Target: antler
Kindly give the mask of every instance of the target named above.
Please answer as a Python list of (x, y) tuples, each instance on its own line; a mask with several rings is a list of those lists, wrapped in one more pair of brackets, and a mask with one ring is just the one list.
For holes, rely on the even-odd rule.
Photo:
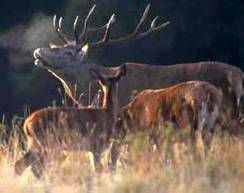
[(80, 16), (76, 16), (76, 17), (73, 24), (73, 30), (75, 38), (75, 41), (78, 42), (79, 38), (77, 31), (77, 24), (79, 17)]
[(167, 21), (163, 23), (160, 25), (156, 26), (156, 22), (159, 17), (160, 16), (156, 16), (151, 23), (150, 28), (146, 31), (144, 32), (140, 32), (142, 33), (138, 34), (137, 38), (140, 38), (146, 36), (155, 31), (159, 31), (163, 29), (168, 25), (170, 24), (170, 21)]
[[(128, 35), (127, 36), (116, 39), (109, 39), (110, 31), (108, 28), (108, 24), (105, 25), (99, 28), (93, 30), (95, 31), (103, 29), (106, 27), (106, 31), (103, 39), (96, 43), (92, 43), (92, 47), (96, 47), (101, 46), (101, 45), (106, 43), (109, 44), (115, 44), (130, 40), (130, 39), (134, 38), (138, 39), (146, 36), (154, 32), (159, 31), (163, 29), (168, 25), (171, 23), (168, 21), (167, 21), (162, 24), (157, 26), (156, 23), (157, 19), (158, 21), (159, 16), (156, 16), (152, 21), (149, 29), (143, 32), (140, 32), (141, 26), (144, 24), (149, 12), (150, 6), (150, 4), (148, 4), (143, 13), (141, 18), (138, 23), (134, 31)], [(106, 32), (109, 30), (109, 33)], [(111, 26), (110, 24), (109, 26)]]
[(58, 23), (58, 27), (57, 24), (57, 17), (58, 16), (54, 15), (53, 20), (53, 25), (58, 35), (64, 42), (64, 43), (71, 44), (71, 43), (63, 32), (62, 29), (62, 17), (60, 17)]
[(105, 30), (107, 26), (107, 23), (104, 25), (100, 27), (94, 28), (88, 27), (88, 24), (90, 17), (94, 11), (96, 7), (96, 4), (94, 4), (92, 8), (90, 10), (84, 21), (82, 34), (78, 35), (77, 30), (77, 24), (79, 17), (79, 16), (76, 17), (73, 24), (73, 30), (75, 38), (77, 44), (80, 43), (81, 43), (86, 41), (89, 33), (96, 33), (96, 32)]
[[(149, 12), (150, 8), (150, 4), (147, 5), (140, 19), (133, 32), (123, 37), (115, 39), (110, 39), (111, 27), (112, 25), (115, 21), (115, 15), (113, 14), (110, 18), (106, 25), (96, 28), (89, 28), (88, 25), (89, 20), (96, 7), (96, 5), (94, 4), (87, 15), (84, 21), (83, 25), (83, 29), (80, 35), (78, 35), (77, 28), (77, 24), (79, 19), (78, 15), (75, 19), (73, 25), (73, 30), (75, 38), (75, 43), (78, 44), (82, 44), (87, 41), (88, 35), (90, 33), (101, 31), (105, 30), (103, 38), (97, 42), (91, 43), (90, 42), (90, 47), (98, 47), (105, 44), (105, 43), (110, 44), (115, 44), (120, 43), (124, 41), (127, 41), (134, 38), (137, 39), (144, 37), (154, 32), (159, 31), (160, 31), (170, 24), (169, 20), (159, 25), (156, 25), (157, 19), (158, 21), (159, 16), (156, 16), (151, 22), (151, 24), (148, 30), (141, 32), (140, 31), (141, 28), (143, 24), (144, 24)], [(68, 40), (68, 39), (62, 31), (62, 17), (60, 17), (58, 23), (58, 27), (57, 24), (57, 19), (56, 14), (53, 19), (53, 25), (59, 36), (65, 43), (72, 44), (72, 42)]]
[(88, 22), (90, 18), (91, 15), (96, 7), (96, 4), (94, 4), (92, 8), (90, 10), (84, 21), (83, 28), (83, 30), (78, 39), (79, 44), (80, 43), (85, 41), (87, 37), (87, 33), (88, 29), (87, 28)]
[[(94, 11), (96, 7), (96, 4), (94, 4), (92, 8), (90, 10), (84, 21), (83, 28), (83, 30), (81, 34), (79, 36), (77, 30), (77, 24), (79, 19), (79, 15), (78, 17), (77, 15), (73, 23), (73, 31), (75, 39), (76, 44), (82, 43), (86, 41), (88, 36), (88, 34), (89, 32), (94, 33), (100, 31), (101, 31), (107, 28), (108, 23), (100, 27), (96, 28), (88, 28), (88, 24), (90, 17)], [(73, 43), (66, 37), (67, 36), (63, 33), (62, 28), (62, 18), (61, 16), (57, 22), (57, 17), (58, 16), (54, 15), (53, 20), (53, 25), (58, 35), (64, 42), (64, 43), (71, 44)], [(58, 21), (58, 26), (57, 24)], [(106, 35), (106, 32), (105, 33)]]
[(113, 14), (110, 18), (107, 24), (106, 23), (106, 28), (103, 39), (97, 42), (93, 43), (89, 43), (89, 47), (94, 48), (94, 47), (98, 47), (108, 42), (111, 31), (111, 27), (112, 25), (115, 21), (115, 14)]

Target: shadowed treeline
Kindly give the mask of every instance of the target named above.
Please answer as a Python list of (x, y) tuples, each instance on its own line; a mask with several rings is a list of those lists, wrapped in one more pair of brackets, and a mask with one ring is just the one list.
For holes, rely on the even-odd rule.
[[(171, 20), (171, 25), (165, 30), (144, 39), (117, 46), (108, 46), (90, 53), (89, 54), (90, 60), (102, 65), (110, 66), (119, 64), (123, 62), (136, 62), (156, 64), (169, 64), (204, 61), (211, 60), (225, 62), (241, 67), (243, 70), (244, 52), (244, 2), (239, 0), (228, 1), (224, 0), (174, 0), (155, 0), (151, 1), (141, 0), (98, 0), (71, 0), (67, 1), (53, 0), (31, 1), (3, 0), (0, 4), (0, 78), (0, 114), (7, 113), (11, 116), (15, 113), (23, 113), (23, 106), (26, 104), (30, 105), (33, 109), (51, 104), (54, 99), (61, 101), (57, 89), (58, 83), (48, 74), (33, 66), (32, 52), (37, 47), (46, 47), (50, 41), (60, 43), (51, 25), (51, 17), (55, 14), (63, 16), (64, 28), (67, 33), (72, 37), (72, 22), (76, 15), (85, 16), (92, 5), (96, 2), (97, 6), (91, 21), (91, 26), (100, 26), (106, 22), (112, 13), (116, 14), (116, 22), (113, 28), (112, 36), (117, 37), (122, 36), (134, 29), (134, 27), (147, 3), (152, 3), (147, 25), (153, 17), (159, 15), (158, 23)], [(80, 31), (82, 26), (80, 20), (79, 25)]]

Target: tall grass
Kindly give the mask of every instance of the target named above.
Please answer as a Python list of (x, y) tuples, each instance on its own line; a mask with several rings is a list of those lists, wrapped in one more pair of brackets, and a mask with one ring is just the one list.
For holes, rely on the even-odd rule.
[[(204, 193), (244, 193), (244, 140), (240, 137), (233, 137), (226, 134), (216, 135), (213, 139), (211, 146), (211, 151), (206, 155), (197, 157), (187, 139), (185, 144), (177, 143), (173, 145), (172, 136), (169, 129), (161, 139), (160, 154), (155, 149), (149, 142), (146, 133), (135, 134), (131, 133), (127, 136), (124, 143), (121, 148), (120, 158), (118, 162), (118, 167), (116, 173), (111, 173), (106, 167), (103, 172), (98, 174), (93, 172), (86, 152), (66, 152), (57, 160), (51, 162), (43, 177), (38, 181), (27, 168), (21, 177), (14, 174), (14, 163), (23, 153), (23, 148), (24, 144), (20, 145), (22, 139), (21, 130), (21, 124), (14, 125), (9, 140), (4, 140), (5, 133), (8, 128), (3, 120), (0, 129), (0, 136), (1, 142), (0, 147), (0, 193), (23, 193), (34, 192), (38, 193), (47, 192), (65, 192), (76, 193), (80, 192), (129, 193)], [(104, 155), (104, 166), (108, 162), (109, 152), (108, 150)]]

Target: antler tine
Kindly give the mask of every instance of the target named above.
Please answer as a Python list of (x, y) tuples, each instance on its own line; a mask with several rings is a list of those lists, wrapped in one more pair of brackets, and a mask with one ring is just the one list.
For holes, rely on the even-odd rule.
[(61, 39), (65, 42), (63, 43), (67, 43), (64, 38), (60, 35), (57, 25), (57, 17), (58, 16), (54, 15), (53, 20), (53, 26), (55, 30), (60, 38)]
[(73, 24), (73, 30), (75, 38), (75, 40), (77, 43), (79, 39), (77, 31), (77, 23), (79, 19), (79, 16), (76, 16), (76, 17)]
[(97, 33), (102, 34), (106, 28), (107, 27), (107, 23), (99, 27), (88, 27), (87, 32), (87, 34), (91, 34), (89, 33), (93, 34), (99, 32)]
[(163, 23), (160, 25), (156, 26), (156, 22), (159, 17), (157, 17), (159, 16), (155, 17), (151, 23), (150, 27), (147, 31), (143, 32), (140, 33), (137, 37), (137, 38), (141, 38), (146, 36), (154, 32), (159, 31), (163, 29), (170, 24), (170, 21), (167, 21)]
[(62, 17), (60, 17), (58, 22), (58, 26), (60, 30), (62, 27)]
[[(105, 30), (107, 28), (107, 24), (104, 25), (100, 27), (94, 28), (88, 27), (87, 24), (90, 17), (90, 16), (94, 10), (96, 6), (97, 5), (94, 5), (89, 12), (89, 13), (86, 18), (84, 22), (83, 32), (81, 34), (79, 38), (79, 43), (86, 41), (87, 35), (89, 33), (94, 33)], [(138, 33), (138, 31), (144, 22), (148, 14), (150, 8), (150, 4), (148, 4), (144, 11), (144, 12), (136, 28), (133, 33)], [(85, 35), (82, 35), (83, 34)]]
[(141, 27), (145, 21), (148, 15), (150, 8), (150, 2), (146, 7), (142, 15), (140, 20), (137, 25), (134, 31), (128, 35), (124, 37), (116, 39), (112, 39), (107, 42), (107, 43), (111, 44), (115, 43), (119, 43), (133, 38), (137, 36)]
[(110, 34), (111, 30), (111, 25), (114, 23), (115, 19), (115, 15), (113, 14), (110, 18), (107, 24), (97, 28), (89, 28), (87, 25), (90, 17), (94, 10), (96, 6), (97, 5), (93, 5), (86, 18), (85, 19), (83, 26), (83, 30), (81, 34), (78, 39), (79, 43), (83, 43), (87, 41), (87, 37), (89, 32), (95, 32), (106, 29), (105, 30), (103, 38), (99, 41), (98, 42), (90, 43), (90, 47), (98, 47), (106, 43), (109, 44), (115, 44), (135, 38), (138, 39), (148, 35), (154, 32), (159, 31), (163, 29), (171, 23), (167, 21), (157, 26), (156, 23), (159, 17), (160, 16), (156, 16), (151, 22), (149, 29), (143, 32), (139, 32), (146, 19), (149, 13), (150, 8), (151, 4), (148, 4), (145, 9), (138, 23), (133, 31), (129, 34), (124, 37), (119, 38), (115, 39), (109, 39)]
[(91, 48), (98, 47), (99, 47), (104, 44), (108, 42), (111, 31), (111, 27), (112, 25), (115, 21), (115, 14), (112, 14), (112, 15), (109, 20), (107, 24), (106, 25), (106, 29), (103, 39), (99, 41), (94, 43), (90, 43), (89, 45)]
[(83, 30), (78, 39), (80, 43), (81, 41), (82, 43), (85, 39), (86, 41), (87, 35), (87, 30), (88, 32), (87, 26), (89, 19), (91, 15), (94, 11), (95, 7), (96, 9), (96, 4), (94, 4), (90, 10), (84, 21), (83, 28)]
[[(140, 21), (137, 26), (135, 31), (138, 31), (141, 26), (145, 20), (148, 14), (150, 8), (150, 4), (148, 4), (144, 11), (143, 15), (140, 20)], [(98, 27), (93, 27), (95, 28), (89, 27), (87, 29), (87, 33), (93, 33), (104, 30), (104, 28), (105, 30), (107, 26), (107, 22), (105, 25)]]
[(93, 27), (95, 28), (90, 27), (88, 28), (88, 32), (94, 32), (99, 31), (105, 29), (106, 29), (107, 23), (102, 26), (98, 27)]
[(58, 16), (54, 15), (53, 20), (53, 26), (55, 29), (57, 33), (60, 38), (61, 39), (65, 42), (64, 43), (70, 44), (70, 42), (67, 37), (66, 37), (62, 31), (61, 26), (62, 28), (62, 17), (60, 17), (58, 23), (58, 27), (57, 24), (57, 17)]
[[(102, 43), (115, 44), (120, 43), (124, 41), (127, 41), (133, 38), (134, 38), (138, 39), (148, 35), (154, 32), (159, 31), (163, 29), (171, 23), (168, 21), (167, 21), (160, 25), (156, 26), (156, 21), (158, 20), (159, 16), (155, 17), (152, 21), (149, 29), (143, 32), (139, 32), (141, 27), (144, 23), (148, 15), (150, 8), (150, 4), (148, 4), (143, 13), (140, 20), (139, 21), (134, 31), (128, 35), (127, 36), (115, 39), (108, 39), (105, 41), (101, 41)], [(107, 35), (106, 39), (108, 37)]]
[(102, 45), (106, 43), (115, 43), (120, 42), (125, 40), (130, 39), (137, 35), (139, 33), (139, 29), (140, 29), (142, 25), (145, 21), (148, 15), (150, 8), (150, 4), (148, 4), (145, 9), (142, 15), (140, 20), (137, 25), (135, 29), (132, 33), (125, 37), (114, 40), (109, 40), (110, 30), (111, 32), (110, 27), (115, 21), (115, 15), (113, 14), (110, 18), (109, 22), (105, 25), (99, 28), (92, 29), (88, 29), (88, 32), (97, 31), (101, 30), (105, 28), (106, 28), (106, 30), (103, 39), (95, 43), (91, 43), (90, 46), (91, 47), (97, 47)]
[(162, 24), (156, 27), (155, 26), (153, 31), (159, 31), (166, 27), (167, 26), (172, 22), (169, 21), (167, 21)]
[(53, 26), (55, 29), (56, 31), (56, 20), (57, 16), (55, 15), (54, 14), (53, 21)]
[(58, 26), (58, 30), (61, 36), (65, 39), (66, 43), (71, 44), (71, 43), (64, 33), (63, 34), (62, 27), (62, 19), (64, 18), (60, 17), (59, 19)]
[(156, 16), (152, 21), (150, 27), (151, 28), (155, 28), (156, 22), (158, 20), (159, 16)]
[(137, 26), (136, 27), (136, 28), (133, 33), (135, 33), (136, 34), (144, 22), (148, 15), (150, 8), (150, 2), (145, 9), (145, 10)]
[(142, 25), (145, 21), (148, 15), (150, 8), (150, 2), (145, 9), (140, 20), (137, 25), (135, 29), (132, 33), (125, 37), (120, 38), (115, 40), (110, 40), (109, 43), (121, 42), (122, 41), (133, 38), (134, 37), (139, 33), (139, 29), (140, 29)]

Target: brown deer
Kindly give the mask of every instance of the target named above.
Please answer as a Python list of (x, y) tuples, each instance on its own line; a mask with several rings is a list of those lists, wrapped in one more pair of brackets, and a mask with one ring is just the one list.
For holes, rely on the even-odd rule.
[[(49, 48), (37, 48), (33, 53), (35, 60), (35, 65), (45, 69), (61, 82), (65, 90), (67, 95), (79, 106), (79, 102), (78, 97), (80, 93), (86, 93), (89, 84), (92, 80), (89, 74), (89, 68), (97, 68), (100, 70), (115, 71), (98, 66), (94, 64), (89, 64), (85, 61), (88, 57), (88, 53), (90, 49), (95, 49), (101, 47), (106, 44), (118, 44), (121, 42), (127, 41), (134, 38), (142, 38), (154, 32), (159, 31), (165, 28), (169, 23), (169, 21), (157, 26), (156, 23), (158, 17), (154, 18), (149, 29), (143, 32), (139, 32), (145, 22), (147, 16), (150, 8), (150, 3), (146, 8), (141, 19), (136, 28), (133, 32), (125, 37), (117, 39), (110, 39), (111, 27), (115, 21), (115, 14), (112, 15), (107, 23), (101, 27), (96, 28), (92, 28), (88, 27), (88, 23), (96, 5), (92, 7), (84, 21), (82, 33), (78, 35), (77, 29), (77, 25), (79, 17), (77, 16), (73, 24), (73, 29), (75, 40), (69, 40), (66, 36), (62, 30), (62, 16), (58, 19), (56, 15), (54, 16), (53, 21), (53, 25), (58, 35), (64, 43), (64, 45), (56, 45), (50, 42)], [(100, 33), (104, 32), (103, 37), (99, 42), (88, 43), (88, 38), (89, 34)], [(74, 91), (74, 86), (77, 85), (77, 97)], [(79, 81), (78, 76), (82, 76)], [(75, 68), (75, 71), (70, 70)]]
[[(145, 90), (137, 94), (135, 98), (127, 105), (122, 108), (121, 111), (119, 120), (117, 124), (117, 130), (125, 132), (128, 131), (134, 132), (143, 131), (147, 133), (149, 137), (155, 144), (158, 150), (160, 148), (158, 140), (160, 134), (159, 127), (164, 127), (165, 123), (169, 122), (173, 123), (173, 127), (178, 135), (180, 130), (181, 131), (186, 128), (190, 128), (189, 132), (193, 143), (194, 142), (196, 133), (201, 133), (203, 140), (208, 147), (211, 141), (211, 137), (217, 122), (220, 121), (220, 115), (222, 107), (222, 92), (212, 85), (206, 82), (198, 81), (190, 81), (182, 83), (164, 89), (152, 90)], [(118, 155), (118, 151), (119, 145), (112, 150), (113, 159), (116, 160)]]
[(103, 103), (101, 108), (86, 108), (64, 107), (49, 107), (41, 109), (32, 113), (26, 120), (23, 128), (25, 136), (27, 140), (28, 148), (24, 156), (15, 163), (15, 173), (20, 174), (30, 165), (33, 173), (37, 178), (41, 177), (45, 166), (49, 159), (54, 159), (51, 155), (59, 155), (64, 150), (80, 150), (84, 149), (93, 152), (95, 163), (99, 170), (100, 152), (107, 147), (113, 134), (114, 124), (116, 123), (118, 110), (118, 99), (117, 92), (118, 82), (122, 76), (125, 76), (126, 72), (125, 66), (121, 66), (117, 74), (109, 76), (94, 69), (90, 69), (90, 74), (99, 84), (103, 92)]
[[(107, 69), (92, 63), (87, 63), (88, 52), (106, 44), (119, 44), (127, 40), (142, 38), (154, 32), (163, 30), (169, 23), (168, 21), (156, 27), (157, 16), (151, 23), (150, 28), (146, 31), (140, 32), (149, 12), (150, 5), (147, 6), (134, 31), (128, 35), (124, 37), (116, 39), (110, 39), (110, 34), (112, 25), (107, 25), (110, 23), (115, 21), (115, 17), (113, 14), (108, 22), (109, 23), (99, 28), (89, 28), (88, 25), (90, 17), (95, 9), (95, 4), (85, 19), (82, 32), (79, 36), (76, 28), (78, 19), (78, 16), (74, 23), (74, 32), (75, 40), (69, 40), (62, 31), (62, 18), (60, 18), (58, 23), (56, 16), (54, 17), (53, 24), (58, 34), (64, 42), (64, 45), (58, 46), (51, 44), (49, 48), (38, 48), (34, 51), (35, 63), (37, 66), (42, 67), (53, 73), (62, 83), (68, 95), (79, 103), (73, 91), (73, 86), (77, 85), (77, 94), (87, 92), (87, 86), (91, 79), (88, 72), (90, 68), (96, 68), (102, 71)], [(163, 66), (161, 65), (150, 65), (135, 63), (126, 63), (127, 71), (128, 72), (125, 78), (121, 81), (120, 88), (120, 94), (119, 98), (122, 106), (127, 104), (130, 100), (131, 92), (134, 90), (141, 91), (145, 89), (158, 89), (175, 85), (181, 82), (195, 80), (210, 82), (211, 83), (222, 90), (224, 99), (225, 112), (232, 115), (239, 113), (241, 99), (244, 95), (244, 76), (241, 70), (234, 66), (219, 62), (199, 62), (197, 63), (187, 63)], [(104, 30), (104, 35), (102, 40), (97, 42), (89, 43), (87, 37), (92, 34), (96, 33), (100, 33)], [(116, 67), (114, 70), (109, 69), (106, 71), (116, 72)], [(230, 112), (226, 109), (231, 109), (231, 112)]]

